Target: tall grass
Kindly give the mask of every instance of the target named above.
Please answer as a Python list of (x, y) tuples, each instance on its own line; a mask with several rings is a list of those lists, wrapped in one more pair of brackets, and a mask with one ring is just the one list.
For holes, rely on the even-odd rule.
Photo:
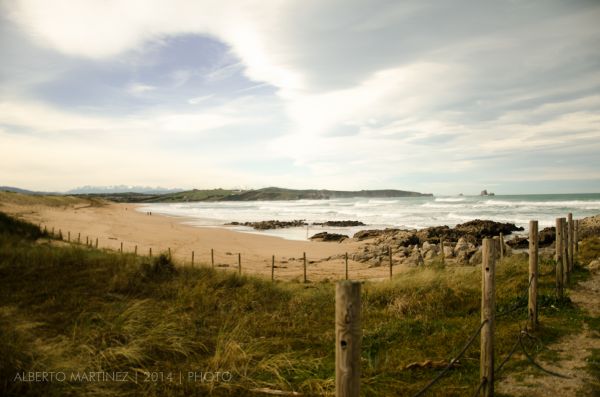
[[(331, 395), (334, 390), (334, 284), (326, 282), (309, 284), (278, 282), (211, 269), (173, 266), (167, 256), (146, 258), (77, 246), (59, 246), (35, 232), (29, 235), (19, 227), (3, 228), (7, 218), (1, 218), (0, 250), (0, 395), (138, 395), (161, 396), (190, 395), (258, 395), (250, 389), (262, 387), (299, 391), (307, 395)], [(383, 396), (389, 395), (408, 396), (420, 389), (438, 372), (435, 368), (406, 370), (405, 365), (416, 361), (450, 359), (480, 322), (480, 271), (478, 267), (446, 268), (434, 267), (417, 268), (390, 281), (363, 284), (363, 310), (362, 387), (364, 395)], [(498, 320), (496, 354), (499, 359), (508, 351), (526, 316), (527, 263), (525, 257), (517, 256), (498, 265), (497, 292), (498, 310), (509, 314)], [(178, 378), (144, 382), (14, 382), (16, 372), (35, 371), (123, 371), (143, 377), (144, 372), (173, 373)], [(541, 340), (547, 342), (576, 329), (579, 314), (569, 303), (553, 301), (552, 276), (547, 276), (541, 281), (540, 292), (547, 305), (541, 308)], [(479, 353), (476, 343), (456, 368), (434, 388), (431, 395), (454, 396), (469, 395), (478, 383)], [(193, 382), (186, 379), (189, 371), (230, 371), (231, 381)], [(551, 261), (544, 261), (541, 274), (551, 270)], [(524, 364), (514, 360), (506, 369), (517, 369)], [(181, 371), (183, 379), (180, 385), (178, 377)]]

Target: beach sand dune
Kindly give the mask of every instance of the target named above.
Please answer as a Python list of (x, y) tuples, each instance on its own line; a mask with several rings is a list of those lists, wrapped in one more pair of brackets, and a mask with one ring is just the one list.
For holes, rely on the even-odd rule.
[[(347, 251), (350, 257), (359, 247), (359, 243), (351, 240), (340, 243), (286, 240), (281, 238), (212, 227), (196, 227), (184, 224), (186, 219), (144, 213), (136, 210), (136, 204), (104, 203), (82, 201), (61, 206), (36, 203), (17, 203), (4, 201), (0, 203), (0, 210), (54, 230), (61, 230), (66, 240), (69, 231), (72, 241), (76, 241), (79, 234), (83, 244), (88, 238), (95, 243), (97, 237), (99, 248), (119, 250), (122, 242), (124, 252), (133, 252), (137, 245), (138, 255), (148, 255), (151, 247), (154, 256), (170, 248), (172, 257), (182, 266), (190, 266), (193, 250), (196, 265), (211, 266), (211, 248), (214, 253), (215, 266), (226, 271), (238, 271), (238, 253), (241, 253), (242, 273), (259, 275), (270, 278), (272, 254), (276, 261), (275, 278), (281, 280), (303, 280), (303, 252), (307, 257), (307, 277), (309, 281), (341, 279), (345, 277), (345, 264), (344, 255)], [(366, 264), (349, 260), (349, 278), (354, 279), (384, 279), (390, 276), (388, 266), (370, 267)]]

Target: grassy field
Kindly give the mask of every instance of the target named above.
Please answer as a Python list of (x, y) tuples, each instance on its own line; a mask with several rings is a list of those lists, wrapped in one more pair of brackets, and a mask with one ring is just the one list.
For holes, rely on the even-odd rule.
[[(334, 283), (309, 283), (276, 282), (203, 267), (175, 267), (165, 255), (151, 259), (62, 243), (49, 238), (34, 226), (0, 215), (0, 396), (112, 395), (117, 396), (262, 395), (250, 390), (257, 388), (298, 391), (306, 395), (332, 395), (334, 391)], [(405, 369), (406, 364), (428, 360), (448, 360), (453, 358), (480, 323), (480, 271), (479, 267), (449, 268), (437, 265), (415, 269), (386, 282), (368, 282), (363, 285), (362, 391), (365, 396), (411, 396), (439, 372), (438, 368)], [(497, 321), (496, 362), (500, 362), (509, 351), (526, 319), (527, 257), (515, 255), (497, 266), (497, 311), (504, 314)], [(530, 352), (539, 353), (542, 345), (579, 330), (586, 317), (566, 299), (559, 302), (554, 299), (552, 261), (544, 258), (541, 265), (539, 339), (527, 342)], [(434, 396), (471, 396), (479, 382), (479, 348), (476, 342), (462, 359), (428, 394)], [(65, 381), (31, 382), (15, 381), (16, 375), (25, 371), (64, 372), (68, 375), (95, 372), (126, 372), (133, 381)], [(232, 378), (202, 381), (200, 373), (228, 372)], [(502, 372), (517, 371), (528, 363), (513, 358)], [(588, 273), (578, 266), (573, 279), (588, 278)], [(583, 248), (584, 255), (599, 255), (593, 244)], [(189, 372), (196, 372), (196, 379), (188, 379)]]

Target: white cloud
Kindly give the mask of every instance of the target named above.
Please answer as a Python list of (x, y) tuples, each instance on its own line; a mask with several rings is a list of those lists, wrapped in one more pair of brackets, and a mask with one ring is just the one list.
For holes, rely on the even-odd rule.
[[(268, 119), (282, 119), (277, 126), (285, 134), (272, 142), (261, 142), (260, 157), (292, 159), (300, 168), (308, 170), (305, 181), (337, 181), (351, 170), (354, 177), (341, 183), (370, 185), (390, 183), (392, 176), (476, 172), (485, 164), (496, 164), (493, 156), (516, 156), (531, 151), (561, 150), (565, 147), (584, 146), (587, 151), (599, 137), (600, 98), (588, 91), (600, 86), (600, 76), (597, 72), (600, 6), (580, 3), (568, 6), (561, 3), (539, 4), (459, 2), (451, 5), (445, 3), (378, 1), (263, 1), (257, 0), (210, 2), (186, 0), (161, 1), (25, 0), (4, 4), (4, 9), (37, 43), (67, 55), (106, 61), (118, 59), (119, 54), (174, 35), (191, 33), (209, 36), (225, 43), (229, 50), (226, 60), (205, 74), (207, 84), (226, 81), (241, 72), (256, 85), (237, 91), (235, 95), (266, 85), (276, 88), (276, 97), (256, 104), (248, 98), (205, 109), (151, 109), (134, 116), (103, 118), (70, 114), (30, 101), (6, 101), (0, 104), (0, 123), (19, 125), (45, 132), (70, 130), (125, 131), (136, 134), (198, 136), (225, 128), (249, 129)], [(197, 71), (182, 69), (170, 74), (173, 88), (184, 86)], [(154, 90), (152, 85), (132, 84), (128, 93), (141, 96)], [(207, 104), (212, 94), (182, 100), (192, 105)], [(596, 175), (585, 171), (600, 164), (581, 165), (581, 175)], [(506, 168), (504, 174), (517, 175), (523, 170)], [(273, 106), (271, 100), (280, 100), (282, 106)], [(40, 116), (30, 121), (31, 112)]]

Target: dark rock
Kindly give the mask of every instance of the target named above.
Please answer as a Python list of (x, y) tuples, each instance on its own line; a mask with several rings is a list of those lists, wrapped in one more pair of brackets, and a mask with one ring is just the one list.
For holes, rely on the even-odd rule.
[(348, 220), (344, 220), (342, 221), (327, 221), (323, 223), (313, 223), (313, 225), (325, 226), (336, 227), (346, 227), (361, 226), (365, 226), (364, 222)]
[(514, 224), (497, 222), (489, 220), (481, 220), (477, 219), (456, 226), (454, 230), (465, 235), (469, 235), (475, 237), (478, 241), (486, 237), (491, 237), (498, 236), (501, 232), (505, 235), (509, 235), (514, 231), (522, 231), (525, 229)]
[(379, 237), (386, 235), (390, 235), (398, 231), (400, 231), (400, 229), (383, 229), (385, 230), (377, 229), (373, 229), (371, 230), (363, 230), (358, 232), (354, 234), (353, 238), (359, 241)]
[(525, 237), (517, 236), (516, 235), (513, 239), (506, 241), (506, 245), (514, 249), (527, 249), (529, 246), (529, 239)]
[(554, 242), (556, 238), (555, 233), (556, 235), (555, 228), (556, 227), (549, 227), (542, 229), (538, 234), (539, 243), (539, 247), (547, 247), (551, 246)]
[(347, 235), (338, 234), (334, 233), (323, 232), (315, 234), (311, 238), (310, 236), (310, 240), (317, 240), (327, 242), (340, 242), (345, 240), (349, 238)]
[(264, 230), (285, 228), (294, 227), (301, 227), (307, 225), (304, 220), (281, 221), (277, 220), (267, 220), (269, 221), (251, 222), (246, 222), (242, 223), (238, 222), (232, 222), (226, 225), (238, 225), (251, 227), (257, 230)]

